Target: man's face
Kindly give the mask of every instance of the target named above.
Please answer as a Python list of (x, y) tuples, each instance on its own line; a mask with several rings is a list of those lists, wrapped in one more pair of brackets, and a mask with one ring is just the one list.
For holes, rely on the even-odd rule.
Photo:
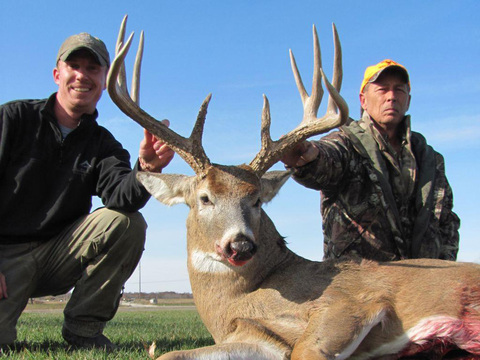
[(80, 50), (75, 52), (64, 62), (60, 60), (53, 72), (55, 83), (59, 86), (57, 98), (60, 103), (65, 109), (68, 112), (83, 114), (92, 114), (94, 111), (103, 91), (106, 87), (106, 82), (107, 68), (99, 65), (93, 55), (87, 50)]
[(393, 72), (388, 72), (384, 74), (382, 73), (376, 81), (368, 84), (360, 95), (361, 106), (382, 129), (396, 129), (403, 119), (409, 107), (410, 101), (409, 87), (405, 82), (401, 75)]

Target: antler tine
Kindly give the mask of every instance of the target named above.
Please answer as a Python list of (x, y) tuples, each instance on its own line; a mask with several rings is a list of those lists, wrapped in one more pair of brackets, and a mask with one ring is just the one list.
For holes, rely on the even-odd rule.
[(132, 42), (133, 36), (133, 32), (124, 44), (125, 27), (127, 16), (125, 16), (121, 25), (117, 42), (115, 58), (112, 63), (107, 78), (107, 88), (112, 101), (128, 116), (150, 132), (156, 137), (164, 142), (182, 157), (197, 174), (204, 173), (210, 165), (210, 161), (206, 155), (201, 144), (201, 139), (207, 110), (211, 95), (208, 96), (203, 103), (195, 125), (191, 135), (188, 139), (183, 137), (170, 129), (161, 122), (151, 116), (138, 106), (139, 97), (140, 70), (143, 51), (143, 36), (141, 36), (134, 67), (134, 73), (132, 83), (132, 98), (128, 93), (126, 83), (125, 68), (124, 61)]
[(322, 67), (321, 54), (317, 31), (315, 25), (313, 25), (314, 51), (314, 70), (313, 74), (312, 87), (311, 104), (308, 104), (308, 99), (306, 102), (307, 107), (305, 110), (304, 118), (307, 117), (316, 117), (319, 107), (323, 97), (324, 92), (321, 83), (321, 76), (320, 71)]
[(274, 141), (271, 139), (270, 132), (271, 119), (269, 102), (267, 97), (264, 95), (264, 102), (262, 110), (261, 129), (261, 148), (249, 165), (256, 174), (260, 177), (282, 157), (278, 153), (278, 145), (279, 141)]
[(315, 26), (313, 26), (314, 61), (314, 67), (312, 85), (312, 95), (309, 96), (304, 86), (292, 51), (290, 49), (290, 56), (291, 64), (298, 90), (299, 90), (304, 108), (304, 117), (302, 121), (307, 121), (313, 117), (316, 117), (324, 92), (321, 83), (321, 75), (320, 70), (322, 66), (321, 55), (317, 31)]
[(269, 102), (267, 96), (263, 94), (264, 102), (262, 110), (261, 127), (261, 150), (252, 161), (250, 165), (255, 172), (261, 177), (266, 170), (273, 166), (276, 161), (279, 161), (273, 156), (268, 156), (275, 152), (274, 151), (276, 143), (272, 141), (270, 134), (271, 119)]
[(267, 148), (271, 145), (272, 141), (270, 134), (271, 119), (269, 102), (267, 96), (263, 95), (264, 99), (264, 103), (262, 111), (261, 128), (261, 141), (262, 149)]
[(131, 97), (134, 102), (139, 106), (140, 96), (140, 81), (141, 65), (143, 57), (144, 43), (144, 33), (145, 32), (141, 31), (140, 36), (139, 45), (138, 47), (134, 65), (134, 70), (132, 79), (131, 92)]
[(199, 149), (202, 151), (197, 151), (196, 154), (197, 157), (196, 162), (200, 168), (201, 172), (205, 172), (206, 168), (210, 166), (210, 162), (206, 154), (203, 150), (202, 139), (203, 132), (208, 106), (211, 99), (212, 94), (208, 94), (201, 106), (199, 111), (195, 125), (189, 138), (191, 146), (191, 150)]
[[(335, 25), (336, 24), (332, 23), (332, 28), (334, 39), (334, 46), (335, 50), (334, 59), (334, 68), (332, 80), (333, 85), (338, 92), (340, 92), (343, 78), (342, 63), (342, 51), (337, 30)], [(337, 107), (331, 96), (329, 96), (327, 111), (335, 112), (337, 111)]]
[(308, 137), (319, 134), (327, 132), (332, 129), (345, 124), (348, 119), (349, 115), (349, 111), (347, 103), (345, 101), (334, 86), (328, 80), (322, 69), (321, 71), (323, 81), (329, 93), (329, 97), (332, 101), (333, 107), (335, 109), (331, 110), (327, 109), (326, 114), (318, 121), (322, 121), (322, 125), (314, 129), (314, 131), (320, 131), (316, 133), (311, 135), (309, 133)]
[[(116, 58), (118, 54), (124, 45), (124, 41), (126, 29), (126, 23), (128, 16), (129, 15), (125, 15), (122, 21), (117, 39), (115, 50), (115, 56)], [(119, 74), (117, 80), (118, 85), (123, 89), (126, 85), (126, 75), (125, 68), (123, 62), (122, 62)]]
[[(334, 79), (336, 86), (330, 84), (321, 67), (321, 58), (319, 42), (315, 26), (313, 27), (314, 47), (314, 74), (312, 88), (312, 95), (309, 97), (305, 89), (292, 52), (290, 54), (292, 69), (295, 79), (302, 101), (304, 109), (304, 113), (303, 118), (300, 124), (286, 135), (276, 141), (272, 141), (270, 137), (270, 113), (268, 101), (265, 96), (262, 120), (262, 147), (259, 153), (255, 157), (250, 164), (253, 170), (260, 176), (262, 175), (282, 157), (284, 153), (290, 150), (299, 143), (312, 136), (324, 133), (345, 123), (348, 118), (348, 107), (346, 103), (335, 88), (336, 87), (340, 88), (342, 75), (341, 68), (341, 56), (340, 43), (334, 27), (335, 49), (335, 58)], [(329, 93), (332, 105), (327, 110), (326, 114), (321, 118), (317, 118), (317, 114), (323, 95), (323, 89), (321, 83), (322, 78)]]

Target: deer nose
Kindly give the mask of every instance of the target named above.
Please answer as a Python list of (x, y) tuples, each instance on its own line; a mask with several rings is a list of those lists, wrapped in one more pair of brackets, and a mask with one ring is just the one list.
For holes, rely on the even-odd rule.
[(235, 252), (239, 254), (244, 254), (253, 253), (256, 249), (255, 245), (248, 239), (243, 239), (241, 240), (236, 240), (230, 244), (230, 248)]
[(243, 264), (247, 261), (251, 259), (256, 252), (257, 248), (256, 246), (250, 238), (244, 235), (238, 234), (234, 239), (227, 247), (224, 251), (224, 255), (230, 262), (238, 265)]

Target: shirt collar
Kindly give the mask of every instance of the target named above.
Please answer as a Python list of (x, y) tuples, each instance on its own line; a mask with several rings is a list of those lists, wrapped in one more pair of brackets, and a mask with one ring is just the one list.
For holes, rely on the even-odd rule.
[[(387, 148), (388, 140), (386, 136), (382, 135), (375, 125), (370, 115), (365, 111), (364, 111), (361, 118), (358, 123), (363, 129), (371, 134), (375, 139), (379, 145), (381, 150), (385, 150)], [(406, 115), (403, 120), (400, 124), (400, 134), (402, 142), (402, 145), (409, 144), (411, 143), (411, 119), (410, 115)]]
[[(41, 111), (44, 114), (48, 114), (49, 117), (56, 120), (55, 114), (54, 111), (54, 107), (56, 100), (56, 95), (57, 93), (55, 92), (48, 98), (44, 106)], [(88, 122), (95, 121), (98, 116), (98, 112), (96, 108), (93, 114), (83, 114), (81, 118), (82, 123), (86, 121)]]

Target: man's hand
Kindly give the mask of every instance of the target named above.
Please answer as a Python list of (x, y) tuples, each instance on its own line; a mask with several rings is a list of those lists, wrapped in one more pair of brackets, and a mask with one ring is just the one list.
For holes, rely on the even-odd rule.
[(4, 275), (0, 272), (0, 300), (6, 298), (8, 298), (6, 282), (6, 279)]
[[(174, 151), (169, 148), (166, 144), (159, 140), (153, 135), (144, 129), (144, 139), (140, 142), (139, 157), (139, 162), (142, 170), (146, 171), (155, 172), (159, 172), (170, 163), (174, 155)], [(169, 120), (163, 120), (163, 125), (169, 126)]]
[(304, 141), (298, 145), (289, 152), (284, 154), (281, 160), (286, 166), (293, 167), (299, 167), (303, 166), (312, 161), (316, 159), (319, 153), (319, 149), (312, 143), (308, 141)]

